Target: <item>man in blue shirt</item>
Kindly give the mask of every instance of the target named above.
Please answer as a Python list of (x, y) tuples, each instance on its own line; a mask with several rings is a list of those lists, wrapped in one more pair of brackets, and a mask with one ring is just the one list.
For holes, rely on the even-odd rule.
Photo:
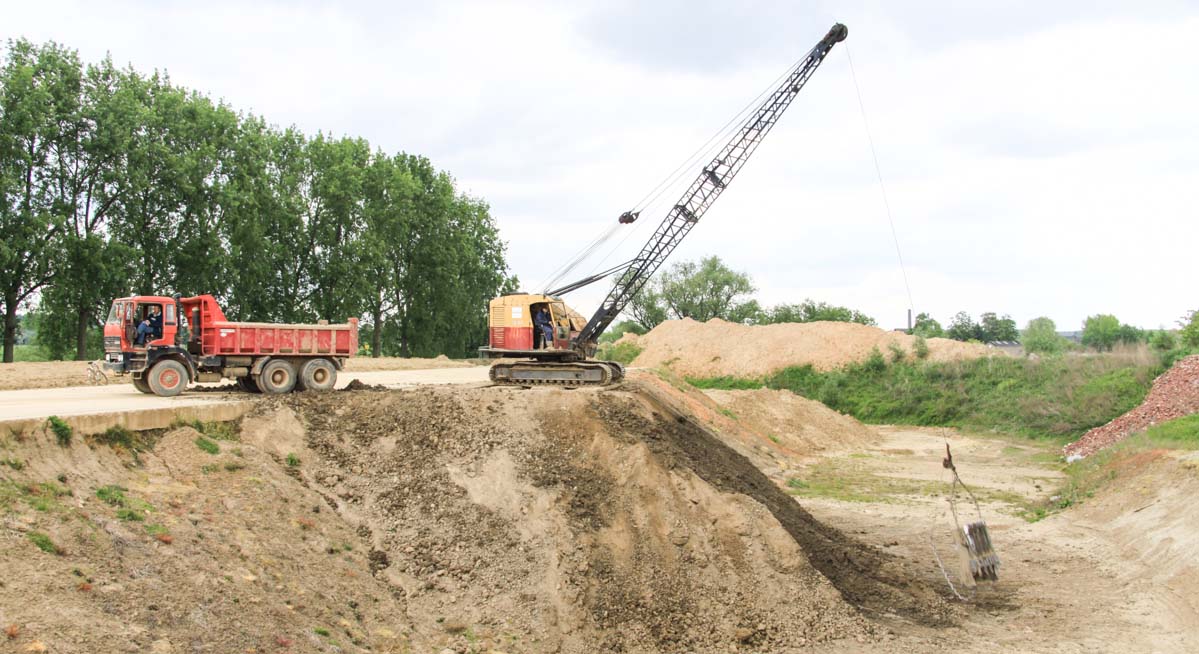
[(539, 311), (535, 313), (533, 323), (534, 321), (535, 328), (539, 330), (542, 337), (542, 347), (546, 349), (551, 347), (553, 340), (553, 328), (551, 315), (547, 306), (542, 306)]

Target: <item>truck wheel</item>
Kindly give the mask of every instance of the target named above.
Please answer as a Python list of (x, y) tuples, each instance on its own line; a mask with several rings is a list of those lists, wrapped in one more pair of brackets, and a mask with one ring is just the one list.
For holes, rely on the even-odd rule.
[(290, 392), (296, 386), (296, 371), (290, 363), (281, 359), (274, 359), (265, 364), (257, 378), (257, 384), (263, 393), (274, 394), (280, 394)]
[(147, 394), (153, 394), (154, 391), (151, 389), (147, 381), (143, 376), (142, 378), (132, 377), (132, 383), (135, 388), (142, 393)]
[(148, 373), (148, 385), (154, 394), (165, 397), (170, 397), (178, 395), (188, 386), (188, 371), (180, 362), (168, 359), (158, 362)]
[(305, 362), (301, 368), (297, 382), (297, 387), (301, 390), (326, 391), (333, 389), (336, 382), (337, 372), (335, 367), (328, 359), (317, 358)]
[(240, 390), (250, 393), (261, 393), (261, 390), (252, 376), (245, 376), (236, 378), (236, 383)]

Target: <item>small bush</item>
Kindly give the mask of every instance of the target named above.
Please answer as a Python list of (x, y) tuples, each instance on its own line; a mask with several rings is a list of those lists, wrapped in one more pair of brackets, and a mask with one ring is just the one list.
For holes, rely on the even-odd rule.
[(134, 433), (120, 425), (114, 425), (101, 434), (97, 437), (100, 441), (110, 445), (118, 445), (131, 450), (134, 449)]
[(862, 369), (868, 372), (875, 373), (880, 373), (886, 370), (887, 367), (885, 358), (876, 345), (871, 351), (867, 358), (862, 364)]
[(293, 453), (289, 453), (285, 459), (287, 466), (292, 467), (299, 467), (301, 463), (300, 459)]
[(330, 634), (329, 630), (321, 627), (318, 627), (313, 630), (315, 634), (325, 637), (328, 637)]
[(930, 352), (926, 339), (922, 336), (916, 336), (916, 337), (913, 343), (913, 352), (917, 359), (924, 360), (929, 356)]
[(1149, 341), (1151, 347), (1155, 350), (1161, 352), (1167, 352), (1177, 347), (1177, 340), (1171, 332), (1164, 330), (1160, 330), (1151, 335)]
[(888, 346), (890, 353), (890, 358), (893, 363), (898, 363), (902, 361), (906, 358), (906, 353), (902, 346), (895, 342), (891, 342)]
[(122, 507), (127, 504), (127, 500), (124, 494), (125, 489), (119, 486), (112, 485), (98, 488), (95, 495), (101, 500), (110, 505), (115, 506)]
[(597, 353), (597, 358), (615, 361), (624, 364), (631, 364), (634, 359), (641, 353), (643, 348), (635, 343), (626, 342), (602, 346)]
[(73, 430), (70, 425), (60, 418), (56, 416), (50, 416), (47, 420), (48, 425), (55, 435), (59, 445), (65, 447), (70, 445), (73, 434)]
[(57, 555), (63, 554), (62, 548), (55, 544), (48, 535), (41, 532), (31, 531), (27, 535), (29, 540), (44, 552)]
[(0, 465), (6, 465), (12, 469), (16, 471), (22, 470), (25, 466), (24, 462), (17, 459), (9, 458), (8, 459), (0, 460)]
[(214, 442), (203, 436), (198, 436), (194, 442), (199, 449), (211, 455), (215, 455), (219, 454), (220, 450), (219, 446)]

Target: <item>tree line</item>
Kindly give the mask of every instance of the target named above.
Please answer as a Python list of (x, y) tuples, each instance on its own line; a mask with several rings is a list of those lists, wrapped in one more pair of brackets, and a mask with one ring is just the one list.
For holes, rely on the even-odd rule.
[(114, 66), (110, 58), (85, 66), (76, 52), (56, 44), (9, 41), (0, 72), (0, 298), (4, 312), (3, 361), (12, 362), (19, 312), (31, 312), (39, 344), (55, 358), (87, 358), (98, 346), (101, 326), (112, 298), (130, 294), (213, 294), (220, 299), (230, 320), (297, 322), (363, 317), (363, 339), (374, 355), (467, 355), (486, 338), (487, 300), (516, 286), (506, 267), (505, 248), (485, 202), (456, 191), (452, 178), (421, 155), (384, 153), (360, 138), (306, 135), (293, 127), (280, 128), (171, 82), (166, 73), (143, 74)]

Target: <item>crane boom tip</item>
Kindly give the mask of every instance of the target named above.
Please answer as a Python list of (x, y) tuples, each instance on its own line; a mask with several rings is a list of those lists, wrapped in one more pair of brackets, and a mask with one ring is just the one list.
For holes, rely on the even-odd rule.
[(848, 28), (843, 23), (836, 23), (830, 30), (824, 39), (831, 43), (841, 42), (848, 36)]

